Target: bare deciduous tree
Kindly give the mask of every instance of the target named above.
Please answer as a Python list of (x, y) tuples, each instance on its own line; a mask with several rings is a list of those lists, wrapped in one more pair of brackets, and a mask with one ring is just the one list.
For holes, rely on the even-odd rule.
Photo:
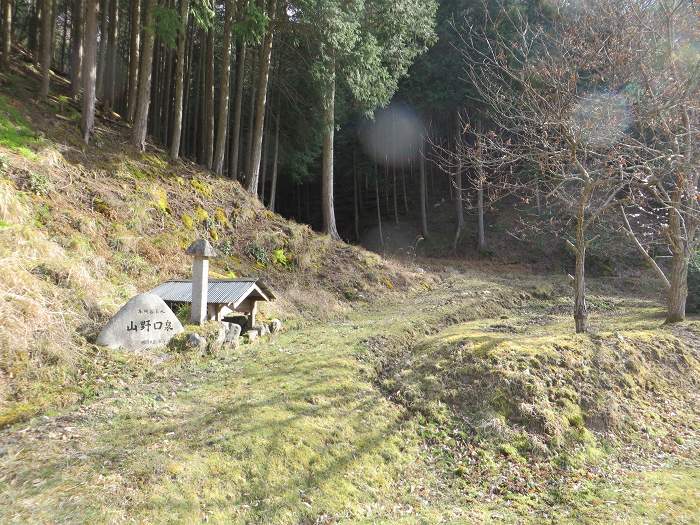
[[(461, 110), (458, 114), (460, 127), (451, 147), (445, 147), (435, 140), (432, 141), (435, 163), (446, 173), (463, 173), (465, 177), (457, 182), (451, 181), (456, 194), (459, 207), (476, 211), (477, 219), (477, 249), (483, 253), (487, 248), (485, 229), (485, 213), (486, 209), (505, 197), (521, 189), (515, 180), (511, 176), (512, 169), (504, 159), (501, 152), (495, 159), (484, 144), (485, 140), (481, 122), (473, 128)], [(496, 137), (492, 131), (490, 136), (493, 141)], [(456, 247), (456, 239), (452, 249)], [(458, 234), (460, 229), (458, 220)]]
[[(576, 257), (574, 314), (577, 331), (586, 331), (585, 272), (585, 252), (591, 242), (590, 227), (625, 196), (637, 196), (636, 205), (662, 205), (666, 219), (658, 225), (665, 231), (672, 258), (668, 290), (668, 322), (684, 319), (688, 261), (697, 248), (700, 225), (700, 203), (698, 199), (698, 156), (695, 146), (699, 130), (698, 75), (698, 14), (689, 1), (681, 0), (650, 2), (643, 0), (594, 0), (584, 3), (559, 0), (539, 24), (511, 9), (500, 9), (496, 18), (484, 8), (485, 24), (478, 29), (468, 25), (463, 31), (463, 51), (467, 76), (480, 102), (484, 104), (497, 132), (481, 134), (484, 142), (495, 155), (494, 167), (531, 165), (540, 168), (537, 176), (528, 181), (555, 203), (560, 218), (573, 226), (573, 238), (566, 242)], [(637, 240), (646, 261), (652, 259)], [(635, 235), (626, 220), (628, 234)]]
[(485, 8), (481, 13), (485, 18), (479, 26), (467, 26), (463, 31), (463, 53), (467, 78), (488, 114), (492, 131), (475, 132), (475, 143), (489, 150), (488, 161), (479, 162), (493, 172), (509, 172), (511, 168), (525, 165), (538, 166), (538, 173), (534, 180), (516, 182), (524, 187), (535, 182), (540, 190), (544, 189), (556, 212), (557, 226), (568, 226), (569, 237), (565, 242), (575, 256), (574, 289), (574, 316), (577, 332), (586, 332), (588, 313), (586, 298), (585, 271), (586, 250), (593, 241), (592, 226), (617, 203), (616, 197), (630, 182), (619, 168), (621, 155), (627, 142), (631, 110), (623, 96), (617, 94), (617, 88), (625, 83), (620, 65), (633, 45), (635, 37), (627, 32), (618, 13), (619, 3), (611, 0), (595, 0), (583, 6), (562, 0), (556, 3), (556, 12), (544, 23), (535, 23), (518, 11), (502, 8), (496, 18)]
[(697, 5), (685, 0), (666, 0), (652, 3), (629, 0), (625, 16), (627, 30), (635, 34), (636, 44), (630, 51), (625, 64), (627, 72), (626, 96), (634, 109), (635, 138), (624, 151), (624, 171), (632, 180), (631, 203), (641, 207), (664, 242), (671, 257), (670, 269), (666, 272), (654, 261), (638, 238), (622, 210), (626, 230), (644, 258), (659, 275), (667, 290), (667, 323), (685, 320), (688, 267), (700, 244), (700, 156), (697, 146), (700, 136), (700, 55), (697, 51), (700, 40), (700, 17)]

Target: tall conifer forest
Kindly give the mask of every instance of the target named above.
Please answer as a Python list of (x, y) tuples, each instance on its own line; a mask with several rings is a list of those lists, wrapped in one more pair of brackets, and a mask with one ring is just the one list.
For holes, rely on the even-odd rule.
[(696, 0), (0, 0), (0, 523), (337, 525), (342, 524), (700, 524), (700, 2)]
[[(669, 321), (684, 319), (688, 275), (695, 280), (699, 224), (695, 138), (697, 131), (697, 5), (692, 2), (626, 3), (617, 24), (606, 18), (615, 12), (615, 2), (596, 0), (589, 6), (573, 2), (497, 0), (273, 1), (123, 1), (2, 0), (2, 60), (6, 67), (15, 52), (34, 64), (41, 78), (38, 99), (65, 94), (61, 84), (69, 81), (72, 103), (80, 108), (83, 141), (90, 142), (96, 115), (131, 126), (131, 145), (142, 152), (150, 144), (167, 152), (171, 160), (188, 159), (220, 176), (236, 180), (266, 206), (338, 239), (366, 244), (368, 229), (375, 243), (384, 251), (386, 223), (409, 219), (421, 236), (402, 243), (404, 251), (428, 239), (431, 208), (446, 199), (454, 205), (452, 241), (434, 247), (439, 253), (458, 252), (473, 232), (479, 253), (489, 252), (487, 213), (535, 202), (538, 216), (531, 222), (515, 216), (505, 227), (516, 237), (551, 234), (574, 256), (578, 329), (585, 332), (585, 250), (606, 252), (606, 244), (593, 246), (597, 229), (623, 231), (668, 289)], [(649, 252), (665, 253), (673, 262), (664, 274)], [(606, 35), (624, 33), (606, 52), (594, 57)], [(633, 32), (643, 32), (645, 45), (630, 49)], [(476, 215), (474, 228), (464, 220)]]

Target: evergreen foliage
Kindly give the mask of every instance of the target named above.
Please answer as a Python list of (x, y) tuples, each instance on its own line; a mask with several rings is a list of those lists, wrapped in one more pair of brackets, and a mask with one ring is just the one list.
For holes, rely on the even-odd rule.
[(233, 26), (233, 33), (237, 41), (243, 43), (250, 45), (259, 45), (268, 27), (270, 20), (266, 13), (254, 3), (251, 2), (246, 4), (244, 10), (239, 19)]
[(182, 27), (182, 22), (178, 13), (175, 9), (159, 5), (154, 8), (154, 22), (156, 34), (168, 49), (175, 49), (177, 41), (178, 33)]
[(686, 306), (686, 311), (689, 313), (700, 313), (700, 252), (698, 252), (690, 263), (688, 273), (688, 296)]

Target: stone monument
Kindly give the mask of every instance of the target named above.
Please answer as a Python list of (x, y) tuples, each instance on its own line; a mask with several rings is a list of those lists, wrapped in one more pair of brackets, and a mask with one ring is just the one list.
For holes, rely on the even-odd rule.
[(182, 332), (183, 328), (179, 320), (161, 298), (153, 294), (141, 294), (133, 298), (116, 313), (99, 334), (96, 344), (114, 349), (120, 348), (135, 351), (156, 347), (166, 346), (172, 337)]

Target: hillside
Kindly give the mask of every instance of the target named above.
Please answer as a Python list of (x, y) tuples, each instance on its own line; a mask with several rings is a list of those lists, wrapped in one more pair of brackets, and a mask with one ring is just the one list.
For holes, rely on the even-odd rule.
[(102, 120), (97, 127), (95, 143), (86, 149), (79, 136), (77, 113), (66, 96), (52, 97), (47, 105), (33, 102), (37, 79), (26, 65), (15, 64), (15, 74), (4, 77), (0, 97), (0, 252), (5, 270), (0, 278), (4, 298), (0, 306), (3, 321), (0, 330), (0, 427), (54, 406), (62, 406), (94, 395), (103, 376), (119, 366), (126, 375), (144, 372), (133, 356), (108, 356), (91, 344), (107, 318), (131, 297), (171, 278), (191, 276), (191, 260), (183, 252), (194, 239), (204, 236), (214, 244), (222, 256), (212, 261), (212, 277), (261, 276), (281, 295), (276, 314), (284, 318), (323, 318), (343, 310), (349, 300), (368, 300), (392, 289), (421, 285), (405, 268), (382, 260), (378, 256), (313, 233), (309, 228), (272, 214), (233, 181), (212, 177), (189, 162), (168, 163), (162, 151), (153, 148), (139, 155), (130, 146), (125, 125)]
[[(331, 524), (336, 523), (695, 523), (700, 512), (700, 320), (696, 317), (677, 325), (665, 325), (654, 286), (633, 276), (590, 280), (591, 331), (587, 334), (573, 334), (570, 287), (564, 275), (538, 274), (493, 260), (425, 259), (396, 261), (338, 242), (270, 212), (233, 181), (217, 178), (187, 162), (170, 163), (156, 146), (139, 155), (129, 144), (126, 125), (100, 117), (92, 146), (82, 145), (72, 104), (64, 95), (36, 103), (36, 71), (16, 63), (0, 89), (0, 290), (0, 522), (117, 523), (126, 522)], [(262, 314), (286, 319), (285, 332), (219, 356), (107, 351), (92, 344), (100, 328), (128, 298), (172, 277), (189, 277), (191, 263), (183, 249), (203, 235), (223, 254), (212, 262), (213, 276), (261, 276), (281, 298)]]

